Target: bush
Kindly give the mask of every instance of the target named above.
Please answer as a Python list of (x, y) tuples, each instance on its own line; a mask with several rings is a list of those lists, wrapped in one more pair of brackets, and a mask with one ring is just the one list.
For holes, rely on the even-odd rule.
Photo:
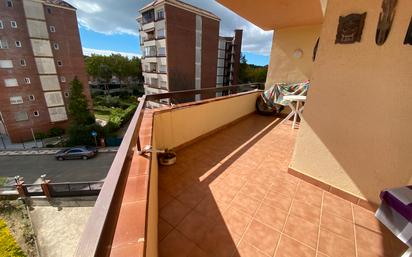
[(38, 140), (44, 139), (47, 138), (47, 134), (42, 132), (38, 132), (34, 133), (35, 138)]
[(55, 128), (51, 128), (49, 131), (49, 137), (55, 137), (64, 135), (65, 131), (63, 128), (53, 127)]
[(96, 131), (98, 135), (97, 134), (97, 138), (101, 137), (104, 133), (103, 134), (103, 129), (98, 124), (86, 125), (82, 125), (74, 124), (69, 127), (69, 134), (71, 135), (67, 143), (68, 146), (87, 145), (94, 146), (95, 144), (94, 138), (92, 135), (92, 131)]
[(22, 257), (26, 256), (13, 237), (10, 232), (6, 224), (3, 220), (0, 220), (0, 243), (1, 241), (0, 248), (0, 256), (5, 257)]
[(132, 105), (127, 108), (128, 109), (123, 110), (119, 109), (113, 109), (109, 120), (107, 125), (106, 126), (106, 133), (111, 133), (116, 131), (123, 125), (128, 121), (129, 121), (135, 112), (137, 107), (136, 105)]

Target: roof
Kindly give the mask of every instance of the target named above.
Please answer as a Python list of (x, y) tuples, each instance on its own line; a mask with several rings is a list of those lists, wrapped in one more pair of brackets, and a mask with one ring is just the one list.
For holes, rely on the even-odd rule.
[(148, 4), (139, 10), (141, 12), (145, 11), (145, 10), (156, 6), (162, 4), (170, 4), (180, 8), (186, 9), (186, 10), (197, 13), (200, 15), (206, 16), (217, 20), (221, 19), (216, 15), (211, 12), (192, 5), (179, 0), (156, 0)]
[(42, 0), (47, 4), (51, 4), (60, 6), (68, 8), (76, 9), (75, 7), (66, 2), (62, 0)]

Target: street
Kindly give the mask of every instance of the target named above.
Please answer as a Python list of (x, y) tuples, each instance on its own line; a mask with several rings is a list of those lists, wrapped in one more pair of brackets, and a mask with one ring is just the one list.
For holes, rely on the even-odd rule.
[(13, 177), (17, 175), (22, 176), (24, 179), (25, 183), (32, 183), (37, 182), (42, 174), (47, 174), (47, 179), (49, 179), (53, 182), (72, 182), (95, 181), (103, 180), (106, 176), (109, 170), (115, 155), (115, 153), (99, 153), (96, 157), (88, 160), (73, 160), (57, 161), (53, 155), (21, 156), (0, 156), (0, 177)]

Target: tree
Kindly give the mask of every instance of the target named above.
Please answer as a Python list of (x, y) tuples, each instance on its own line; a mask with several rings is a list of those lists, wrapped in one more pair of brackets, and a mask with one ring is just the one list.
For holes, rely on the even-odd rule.
[(239, 82), (240, 84), (247, 83), (262, 83), (266, 81), (267, 72), (268, 68), (267, 66), (259, 66), (251, 64), (248, 64), (245, 55), (242, 54), (240, 59), (239, 76)]
[(83, 86), (76, 76), (73, 81), (69, 84), (71, 85), (70, 89), (69, 106), (68, 104), (69, 114), (73, 123), (79, 125), (87, 125), (91, 124), (95, 122), (94, 117), (91, 113), (88, 108), (88, 104), (86, 96), (83, 93)]

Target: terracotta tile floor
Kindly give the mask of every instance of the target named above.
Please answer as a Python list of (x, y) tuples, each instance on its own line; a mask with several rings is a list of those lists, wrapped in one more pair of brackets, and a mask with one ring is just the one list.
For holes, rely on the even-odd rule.
[(375, 257), (398, 256), (404, 248), (401, 243), (382, 227), (374, 217), (373, 213), (361, 208), (288, 174), (287, 170), (291, 157), (297, 130), (292, 130), (290, 124), (279, 124), (275, 118), (252, 115), (246, 119), (178, 152), (178, 162), (172, 167), (161, 167), (159, 174), (159, 250), (161, 257), (289, 257), (353, 257)]

